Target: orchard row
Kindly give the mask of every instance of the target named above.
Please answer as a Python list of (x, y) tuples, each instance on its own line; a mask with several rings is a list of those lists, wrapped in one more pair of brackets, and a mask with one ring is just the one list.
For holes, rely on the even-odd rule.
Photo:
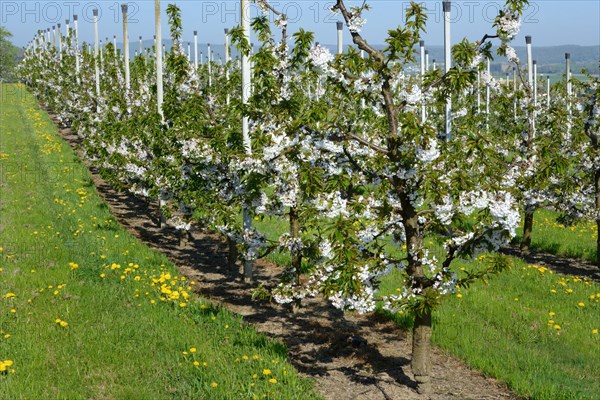
[[(423, 67), (416, 74), (417, 52), (428, 19), (423, 5), (411, 3), (400, 26), (388, 32), (385, 50), (378, 50), (361, 35), (368, 6), (350, 7), (340, 0), (332, 8), (343, 19), (355, 46), (335, 55), (314, 42), (314, 34), (301, 29), (289, 36), (287, 17), (263, 0), (256, 2), (264, 14), (226, 33), (243, 58), (231, 61), (227, 46), (225, 63), (199, 63), (183, 50), (180, 10), (172, 4), (167, 9), (173, 48), (163, 51), (161, 31), (157, 29), (155, 51), (129, 59), (108, 42), (101, 52), (97, 41), (93, 52), (80, 47), (73, 29), (60, 39), (60, 46), (53, 46), (45, 32), (38, 34), (26, 52), (18, 73), (36, 95), (82, 138), (85, 155), (114, 186), (160, 202), (164, 216), (181, 231), (189, 230), (192, 223), (224, 235), (229, 240), (232, 266), (240, 259), (246, 280), (252, 280), (252, 261), (275, 250), (289, 254), (291, 261), (272, 295), (276, 301), (298, 306), (303, 298), (321, 293), (337, 307), (370, 313), (380, 300), (391, 311), (406, 310), (415, 315), (412, 367), (420, 387), (427, 389), (430, 371), (428, 356), (432, 309), (457, 288), (501, 270), (507, 262), (497, 254), (486, 268), (458, 277), (452, 262), (482, 252), (494, 252), (514, 237), (523, 212), (525, 216), (524, 249), (531, 238), (534, 210), (550, 206), (562, 212), (565, 219), (595, 218), (600, 226), (600, 159), (598, 155), (600, 87), (595, 76), (582, 83), (568, 77), (548, 89), (545, 101), (538, 100), (537, 85), (530, 56), (524, 69), (510, 44), (518, 32), (525, 1), (508, 0), (493, 25), (494, 32), (473, 43), (463, 39), (448, 50), (444, 69)], [(289, 221), (289, 231), (273, 240), (251, 225), (256, 218), (277, 218)], [(402, 292), (383, 298), (377, 296), (380, 278), (394, 270), (403, 271)], [(489, 59), (504, 56), (516, 71), (512, 82), (495, 79), (489, 72)], [(250, 45), (250, 24), (258, 49)], [(160, 24), (160, 4), (157, 0), (157, 28)], [(444, 2), (444, 11), (450, 11), (450, 2)]]

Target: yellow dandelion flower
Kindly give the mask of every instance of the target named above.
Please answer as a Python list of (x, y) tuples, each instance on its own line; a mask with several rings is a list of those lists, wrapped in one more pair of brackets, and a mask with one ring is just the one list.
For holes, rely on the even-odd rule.
[(583, 302), (579, 302), (578, 305), (580, 307), (585, 307), (585, 304)]
[(194, 361), (193, 364), (194, 366), (198, 366), (201, 364), (197, 361)]
[(464, 296), (460, 293), (459, 293), (455, 295), (457, 296), (456, 297), (460, 299), (461, 298)]
[(277, 383), (277, 382), (276, 378), (270, 378), (268, 382), (273, 384)]
[(598, 334), (598, 329), (592, 329), (592, 334)]
[(215, 382), (213, 382), (209, 385), (213, 388), (219, 387), (217, 386), (219, 385)]
[(192, 347), (191, 349), (190, 347), (190, 352), (193, 353), (194, 353), (198, 350), (194, 347)]
[(262, 373), (264, 374), (262, 375), (269, 375), (271, 374), (271, 370), (267, 369), (264, 369)]

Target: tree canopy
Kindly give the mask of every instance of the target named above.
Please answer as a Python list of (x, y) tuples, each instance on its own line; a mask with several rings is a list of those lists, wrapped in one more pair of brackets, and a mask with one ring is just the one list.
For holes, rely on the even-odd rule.
[(0, 26), (0, 81), (10, 81), (14, 80), (14, 70), (16, 62), (15, 60), (18, 53), (18, 49), (13, 45), (11, 41), (12, 35), (5, 27)]

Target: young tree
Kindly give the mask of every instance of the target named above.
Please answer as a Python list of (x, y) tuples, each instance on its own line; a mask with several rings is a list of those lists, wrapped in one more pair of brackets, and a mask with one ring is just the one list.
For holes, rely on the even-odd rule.
[(12, 44), (11, 39), (13, 35), (4, 27), (0, 26), (0, 82), (12, 82), (14, 79), (14, 72), (16, 64), (16, 60), (18, 53), (18, 49)]
[[(382, 299), (389, 310), (406, 310), (414, 314), (412, 369), (420, 391), (427, 392), (430, 386), (430, 368), (429, 353), (433, 309), (457, 287), (503, 269), (507, 262), (498, 255), (493, 264), (460, 277), (452, 267), (454, 260), (482, 251), (494, 251), (514, 235), (519, 221), (518, 207), (510, 191), (519, 173), (505, 156), (507, 150), (497, 145), (495, 136), (484, 129), (456, 128), (450, 141), (440, 140), (441, 126), (433, 120), (420, 121), (421, 102), (434, 109), (441, 110), (448, 96), (459, 96), (476, 82), (476, 73), (472, 66), (479, 54), (489, 52), (488, 35), (475, 44), (463, 40), (454, 50), (455, 66), (443, 75), (436, 69), (422, 79), (405, 74), (408, 65), (415, 62), (414, 51), (425, 29), (427, 17), (423, 6), (412, 2), (407, 10), (404, 25), (389, 31), (385, 50), (377, 50), (359, 33), (366, 21), (362, 16), (369, 6), (347, 8), (343, 0), (338, 0), (331, 10), (341, 13), (356, 46), (369, 56), (363, 59), (354, 49), (335, 57), (321, 46), (312, 47), (308, 57), (312, 66), (326, 76), (330, 107), (319, 126), (305, 135), (314, 145), (313, 151), (322, 154), (336, 172), (330, 175), (325, 185), (337, 188), (338, 196), (316, 200), (328, 217), (323, 222), (327, 228), (321, 242), (321, 255), (305, 284), (289, 288), (290, 295), (323, 293), (336, 307), (367, 312), (375, 310), (379, 280), (394, 269), (401, 278), (396, 285), (404, 290)], [(498, 36), (517, 25), (525, 2), (508, 1), (502, 13), (510, 24), (497, 24)], [(442, 246), (428, 246), (426, 237), (435, 238)], [(289, 301), (280, 290), (278, 294), (279, 301)], [(350, 181), (353, 194), (347, 193)]]

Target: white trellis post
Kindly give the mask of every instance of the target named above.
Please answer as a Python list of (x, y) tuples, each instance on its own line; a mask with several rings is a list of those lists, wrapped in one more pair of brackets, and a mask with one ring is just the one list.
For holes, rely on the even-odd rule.
[(224, 30), (224, 34), (225, 52), (225, 63), (227, 63), (230, 61), (230, 57), (229, 38), (229, 29), (225, 28)]
[(164, 120), (163, 109), (162, 111), (163, 95), (163, 66), (161, 46), (162, 42), (161, 17), (161, 9), (160, 0), (155, 0), (155, 53), (156, 71), (157, 93), (157, 110), (162, 120)]
[(81, 82), (80, 81), (80, 64), (79, 55), (78, 34), (78, 17), (77, 15), (73, 15), (74, 33), (74, 43), (75, 55), (76, 77), (77, 83)]
[(57, 39), (56, 30), (56, 26), (52, 26), (52, 33), (53, 43), (53, 47), (57, 48)]
[(534, 106), (537, 106), (537, 94), (538, 96), (537, 89), (537, 61), (535, 60), (533, 60), (533, 92), (534, 102)]
[(343, 53), (343, 23), (339, 21), (337, 23), (337, 53), (339, 54)]
[[(486, 110), (485, 108), (486, 116), (486, 130), (489, 130), (489, 125), (490, 103), (490, 82), (488, 81), (486, 85)], [(490, 58), (487, 58), (486, 67), (487, 73), (488, 75), (488, 79), (491, 80), (491, 63)]]
[(59, 22), (57, 25), (57, 34), (58, 44), (59, 58), (62, 59), (62, 38), (61, 25)]
[[(361, 108), (365, 109), (365, 98), (361, 96)], [(360, 58), (363, 59), (364, 59), (364, 50), (361, 49), (360, 52)], [(310, 97), (310, 87), (308, 88), (309, 92), (308, 96)]]
[(70, 21), (71, 20), (67, 19), (66, 18), (65, 23), (66, 37), (69, 37), (70, 33)]
[(546, 100), (547, 106), (549, 109), (550, 105), (550, 94), (551, 90), (550, 83), (550, 77), (551, 76), (547, 75), (547, 87)]
[(187, 57), (189, 62), (191, 62), (191, 45), (189, 41), (187, 44)]
[[(533, 86), (534, 82), (533, 66), (532, 51), (532, 40), (531, 36), (526, 36), (527, 56), (528, 80), (528, 86), (529, 96), (534, 96), (534, 90)], [(530, 123), (532, 127), (532, 135), (535, 136), (535, 118), (533, 112), (530, 111), (528, 114), (528, 118)], [(535, 104), (535, 97), (534, 99), (534, 106)]]
[(139, 54), (142, 55), (143, 53), (143, 43), (142, 36), (139, 36)]
[(124, 51), (124, 59), (125, 77), (126, 91), (128, 92), (130, 88), (130, 83), (129, 48), (128, 23), (128, 18), (127, 14), (128, 10), (128, 4), (122, 4), (121, 7), (123, 18), (123, 29)]
[[(450, 27), (451, 19), (450, 21), (451, 1), (443, 1), (444, 27), (444, 51), (445, 73), (448, 73), (451, 67), (451, 47)], [(452, 101), (451, 96), (448, 96), (446, 100), (445, 111), (445, 132), (447, 141), (451, 140), (452, 135), (451, 131), (452, 123), (452, 112), (451, 114)]]
[(198, 67), (198, 42), (197, 31), (194, 31), (194, 65), (196, 71)]
[(103, 66), (103, 42), (101, 39), (99, 42), (99, 47), (100, 63), (100, 67), (102, 70)]
[(203, 59), (203, 53), (201, 50), (200, 55), (200, 65), (203, 65), (204, 64)]
[[(420, 50), (420, 74), (421, 90), (423, 90), (423, 86), (425, 71), (425, 44), (424, 40), (420, 40), (419, 42)], [(423, 96), (421, 108), (421, 122), (424, 123), (426, 118), (426, 112), (424, 96)]]
[(117, 57), (117, 42), (116, 35), (113, 35), (113, 48), (115, 49), (113, 49), (115, 60)]
[(426, 49), (425, 52), (425, 70), (428, 71), (429, 71), (430, 62), (429, 61), (429, 50)]
[(208, 86), (211, 87), (212, 85), (212, 70), (211, 63), (212, 65), (211, 52), (211, 47), (209, 42), (207, 45), (207, 55), (208, 75)]
[(97, 112), (99, 112), (100, 92), (100, 80), (99, 57), (99, 44), (98, 21), (98, 9), (93, 9), (94, 38), (94, 59), (95, 81), (97, 101)]
[(528, 79), (528, 83), (531, 89), (533, 82), (533, 74), (532, 53), (532, 40), (531, 36), (526, 36), (525, 39), (526, 39), (527, 57)]
[(432, 69), (435, 70), (437, 69), (436, 62), (436, 61), (434, 58), (432, 61)]
[[(229, 79), (229, 63), (230, 59), (229, 38), (229, 29), (225, 28), (224, 30), (225, 52), (225, 77), (228, 82)], [(230, 95), (228, 91), (226, 99), (226, 104), (229, 105), (230, 103)]]
[(480, 87), (481, 83), (481, 73), (478, 66), (477, 73), (477, 85), (476, 90), (477, 104), (477, 114), (481, 113), (480, 112), (481, 102), (481, 91)]
[(517, 113), (517, 102), (516, 98), (517, 84), (517, 78), (516, 69), (514, 66), (513, 69), (513, 116), (516, 121)]
[(567, 110), (570, 114), (571, 102), (572, 89), (571, 84), (571, 64), (570, 53), (565, 53), (565, 72), (566, 80), (567, 102)]
[[(243, 104), (247, 104), (250, 96), (251, 84), (251, 75), (249, 59), (249, 54), (242, 52), (241, 68), (242, 76), (242, 100)], [(241, 10), (242, 30), (245, 40), (250, 44), (250, 9), (248, 0), (241, 0)], [(249, 133), (249, 119), (247, 115), (244, 115), (242, 121), (242, 129), (243, 145), (246, 153), (251, 155), (252, 151)], [(246, 260), (244, 263), (244, 279), (247, 283), (253, 280), (253, 262)], [(252, 229), (252, 218), (248, 209), (244, 207), (243, 214), (243, 227), (245, 231)]]

